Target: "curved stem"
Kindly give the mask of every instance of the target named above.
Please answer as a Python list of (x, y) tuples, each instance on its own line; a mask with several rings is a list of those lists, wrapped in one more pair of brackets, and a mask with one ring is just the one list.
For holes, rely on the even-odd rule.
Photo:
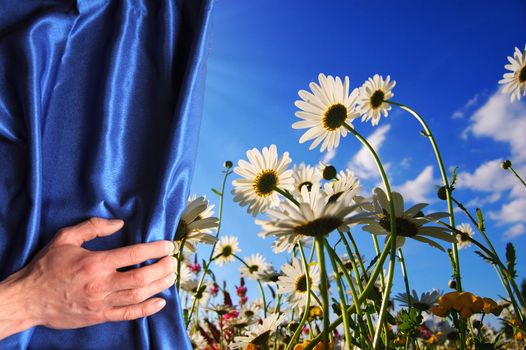
[[(311, 293), (306, 293), (306, 304), (304, 313), (293, 335), (286, 348), (286, 350), (291, 350), (295, 345), (295, 343), (302, 331), (303, 327), (307, 320), (310, 312), (310, 301)], [(298, 245), (303, 264), (306, 280), (306, 286), (307, 290), (311, 291), (311, 280), (310, 276), (309, 265), (307, 262), (302, 245), (299, 243)]]
[[(260, 280), (259, 279), (255, 280), (257, 281), (260, 291), (262, 298), (263, 305), (264, 309), (264, 316), (266, 319), (267, 315), (267, 305), (264, 291)], [(233, 255), (234, 257), (243, 264), (245, 265), (250, 272), (250, 266), (241, 258), (238, 255), (234, 254)]]
[(388, 178), (378, 155), (374, 149), (364, 137), (346, 123), (342, 125), (355, 136), (368, 150), (373, 157), (382, 179), (389, 202), (390, 226), (390, 235), (392, 238), (389, 267), (388, 271), (387, 282), (384, 292), (378, 320), (378, 326), (376, 330), (373, 342), (373, 347), (376, 348), (378, 343), (379, 338), (387, 309), (390, 294), (393, 282), (396, 254), (396, 240), (397, 234), (395, 220), (396, 216), (395, 215), (394, 204)]
[[(391, 250), (390, 248), (392, 243), (392, 238), (390, 235), (387, 239), (386, 244), (378, 260), (378, 262), (369, 279), (362, 293), (358, 297), (358, 299), (346, 310), (341, 311), (343, 312), (352, 313), (356, 311), (356, 305), (361, 304), (365, 301), (374, 285), (379, 275), (383, 268), (383, 265), (389, 254)], [(312, 350), (321, 340), (322, 336), (323, 335), (319, 334), (306, 346), (304, 350)], [(336, 320), (331, 323), (328, 330), (332, 331), (338, 327), (343, 321), (343, 317), (339, 316)]]
[[(199, 291), (201, 287), (204, 282), (204, 279), (209, 269), (217, 243), (217, 240), (219, 236), (222, 222), (223, 206), (224, 193), (227, 177), (233, 172), (228, 169), (224, 172), (225, 174), (222, 181), (219, 204), (218, 221), (218, 225), (215, 236), (216, 240), (213, 245), (207, 263), (203, 267), (203, 272), (200, 279), (196, 290)], [(192, 305), (188, 314), (187, 325), (189, 324), (195, 308), (196, 304), (195, 294), (192, 303)]]
[(280, 194), (282, 195), (293, 203), (298, 206), (300, 205), (298, 201), (288, 192), (281, 189), (277, 187), (275, 187), (274, 190)]
[(411, 294), (408, 277), (406, 267), (405, 260), (403, 254), (402, 249), (398, 249), (399, 259), (401, 266), (402, 273), (404, 280), (405, 287), (407, 295), (408, 310), (409, 309), (410, 311), (412, 307)]
[(514, 169), (511, 165), (509, 168), (509, 169), (519, 180), (526, 188), (526, 183)]
[(329, 349), (329, 327), (330, 323), (329, 314), (330, 313), (329, 304), (328, 289), (326, 268), (325, 264), (324, 241), (324, 237), (316, 237), (316, 248), (318, 257), (318, 261), (320, 268), (320, 293), (322, 298), (323, 316), (323, 325), (322, 336), (324, 349), (327, 350)]

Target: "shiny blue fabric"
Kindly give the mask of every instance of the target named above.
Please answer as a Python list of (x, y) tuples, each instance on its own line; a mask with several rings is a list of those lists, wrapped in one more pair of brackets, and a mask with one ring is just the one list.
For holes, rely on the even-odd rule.
[[(0, 279), (4, 278), (23, 267), (54, 235), (59, 228), (77, 223), (93, 216), (125, 219), (126, 225), (119, 233), (86, 243), (86, 247), (93, 250), (105, 250), (132, 244), (172, 238), (187, 197), (196, 153), (204, 86), (204, 75), (211, 0), (106, 0), (50, 1), (0, 0)], [(176, 292), (172, 289), (161, 294), (167, 301), (165, 308), (154, 316), (131, 322), (108, 323), (76, 330), (55, 330), (37, 327), (0, 341), (0, 349), (190, 349)]]

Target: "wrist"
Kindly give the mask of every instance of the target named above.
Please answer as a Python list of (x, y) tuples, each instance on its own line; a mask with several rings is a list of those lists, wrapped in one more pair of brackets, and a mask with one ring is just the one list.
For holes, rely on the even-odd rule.
[(27, 291), (23, 285), (23, 281), (17, 277), (17, 272), (0, 283), (0, 340), (14, 334), (18, 333), (35, 326), (35, 323), (30, 316), (29, 310), (31, 306)]

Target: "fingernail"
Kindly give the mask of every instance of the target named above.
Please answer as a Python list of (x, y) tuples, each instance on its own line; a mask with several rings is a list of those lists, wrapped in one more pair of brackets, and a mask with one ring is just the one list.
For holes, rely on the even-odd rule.
[(109, 219), (109, 224), (113, 226), (119, 226), (123, 225), (124, 221), (120, 219), (111, 219), (110, 221)]
[(159, 299), (154, 302), (154, 306), (156, 309), (160, 309), (164, 307), (166, 305), (166, 301), (163, 299)]
[(174, 255), (175, 253), (175, 246), (173, 242), (167, 242), (166, 245), (166, 254), (169, 255)]
[(174, 272), (178, 265), (178, 262), (176, 258), (172, 257), (170, 259), (170, 266)]

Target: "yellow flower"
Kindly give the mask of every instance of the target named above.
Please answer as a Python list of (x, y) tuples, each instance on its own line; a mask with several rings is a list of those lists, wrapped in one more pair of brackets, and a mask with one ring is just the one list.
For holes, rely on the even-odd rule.
[(440, 305), (439, 305), (431, 308), (432, 313), (440, 317), (447, 317), (448, 314), (450, 310), (449, 308), (446, 308)]
[(312, 306), (310, 307), (309, 318), (312, 319), (317, 318), (321, 318), (323, 317), (323, 313), (322, 309), (318, 306)]

